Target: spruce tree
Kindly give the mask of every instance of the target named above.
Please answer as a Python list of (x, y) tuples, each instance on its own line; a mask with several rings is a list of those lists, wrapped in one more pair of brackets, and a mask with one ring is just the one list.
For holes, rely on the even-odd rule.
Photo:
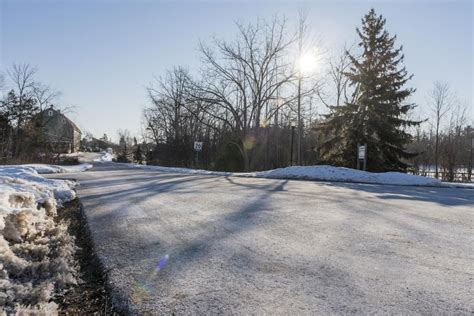
[(404, 87), (407, 82), (413, 75), (408, 75), (403, 63), (402, 47), (395, 48), (396, 36), (390, 36), (384, 27), (386, 21), (382, 15), (378, 16), (372, 8), (369, 13), (362, 20), (362, 29), (356, 29), (360, 39), (359, 47), (363, 50), (359, 58), (348, 53), (352, 65), (347, 75), (354, 89), (352, 101), (341, 106), (333, 106), (321, 127), (327, 138), (321, 147), (322, 158), (328, 163), (355, 168), (357, 160), (357, 144), (368, 144), (367, 169), (371, 171), (400, 171), (405, 170), (407, 166), (403, 161), (415, 155), (404, 151), (412, 136), (406, 131), (406, 127), (418, 125), (420, 122), (408, 120), (405, 115), (416, 106), (411, 103), (406, 103), (407, 98), (416, 90)]

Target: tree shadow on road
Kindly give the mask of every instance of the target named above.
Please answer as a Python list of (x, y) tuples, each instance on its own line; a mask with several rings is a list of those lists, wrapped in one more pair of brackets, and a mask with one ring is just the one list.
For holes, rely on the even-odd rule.
[(375, 194), (376, 197), (383, 200), (393, 200), (418, 201), (435, 203), (446, 206), (453, 206), (474, 205), (474, 189), (431, 187), (404, 186), (390, 185), (367, 184), (334, 182), (332, 183), (324, 183), (328, 186), (338, 188), (343, 188)]

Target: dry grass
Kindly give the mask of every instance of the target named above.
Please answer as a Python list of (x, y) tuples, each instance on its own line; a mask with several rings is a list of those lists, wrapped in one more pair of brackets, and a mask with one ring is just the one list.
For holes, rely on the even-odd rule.
[(98, 315), (117, 315), (118, 313), (114, 311), (106, 286), (104, 275), (97, 257), (94, 251), (87, 226), (82, 214), (78, 201), (76, 200), (66, 204), (64, 209), (61, 210), (57, 219), (60, 222), (68, 222), (68, 234), (74, 236), (77, 248), (75, 255), (75, 260), (78, 266), (78, 280), (77, 285), (72, 286), (60, 293), (55, 300), (59, 305), (59, 311), (61, 314), (76, 315), (89, 315), (93, 314)]

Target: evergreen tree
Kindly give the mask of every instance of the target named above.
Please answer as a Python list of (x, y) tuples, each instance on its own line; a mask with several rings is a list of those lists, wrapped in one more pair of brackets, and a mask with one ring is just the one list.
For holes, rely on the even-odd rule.
[(405, 101), (415, 90), (411, 88), (403, 88), (407, 81), (411, 79), (402, 63), (404, 58), (401, 47), (395, 48), (396, 36), (391, 36), (384, 28), (386, 20), (380, 15), (379, 17), (372, 8), (369, 13), (362, 19), (362, 29), (356, 29), (361, 41), (359, 45), (363, 50), (360, 58), (348, 54), (352, 64), (350, 71), (346, 74), (354, 88), (353, 101), (340, 106), (333, 106), (321, 128), (325, 133), (328, 139), (321, 145), (322, 157), (328, 163), (350, 167), (355, 167), (357, 159), (357, 143), (368, 144), (367, 169), (373, 171), (404, 170), (408, 166), (401, 160), (410, 158), (416, 155), (405, 151), (406, 145), (411, 141), (411, 135), (406, 132), (406, 127), (420, 124), (420, 122), (408, 120), (405, 115), (416, 106)]
[(131, 162), (129, 158), (129, 149), (127, 143), (126, 137), (122, 135), (120, 136), (119, 145), (119, 151), (116, 158), (117, 162), (122, 162), (127, 163)]
[(39, 112), (39, 108), (34, 98), (30, 95), (17, 95), (14, 90), (11, 90), (3, 101), (0, 102), (0, 110), (1, 114), (8, 122), (12, 129), (11, 138), (11, 145), (9, 149), (11, 157), (18, 158), (22, 151), (27, 152), (31, 152), (31, 148), (27, 148), (31, 145), (27, 141), (30, 136), (39, 136), (37, 122), (33, 122), (33, 120)]
[(142, 164), (143, 162), (143, 156), (140, 144), (137, 143), (137, 140), (135, 136), (134, 139), (134, 146), (135, 148), (133, 156), (134, 156), (134, 161), (138, 163), (138, 164)]
[(26, 95), (17, 96), (14, 90), (11, 90), (7, 95), (4, 101), (1, 102), (1, 111), (3, 115), (7, 117), (8, 120), (13, 127), (18, 130), (24, 128), (29, 122), (33, 117), (39, 113), (39, 109), (36, 102), (33, 97)]

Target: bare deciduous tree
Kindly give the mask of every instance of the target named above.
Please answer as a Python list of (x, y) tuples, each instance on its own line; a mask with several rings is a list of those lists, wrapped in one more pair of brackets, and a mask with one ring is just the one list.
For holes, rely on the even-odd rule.
[[(212, 106), (205, 108), (207, 114), (222, 122), (230, 129), (239, 135), (242, 144), (237, 144), (244, 160), (246, 171), (250, 166), (250, 158), (251, 146), (245, 146), (246, 138), (250, 135), (251, 131), (259, 128), (262, 122), (263, 109), (270, 104), (274, 104), (280, 92), (288, 89), (287, 85), (295, 78), (291, 65), (285, 54), (295, 39), (287, 36), (285, 30), (285, 20), (274, 19), (269, 23), (260, 20), (256, 25), (247, 25), (237, 24), (239, 33), (237, 39), (233, 41), (214, 39), (213, 48), (201, 42), (200, 51), (205, 65), (205, 69), (202, 82), (195, 86), (194, 93), (199, 93), (199, 97)], [(287, 105), (294, 100), (294, 96), (286, 99), (277, 106), (281, 107)], [(276, 109), (266, 113), (264, 120), (268, 120), (276, 113)]]
[(435, 134), (435, 149), (434, 153), (435, 159), (435, 175), (438, 179), (439, 157), (439, 152), (440, 130), (443, 120), (448, 112), (451, 110), (454, 104), (454, 97), (452, 93), (448, 84), (440, 82), (435, 82), (431, 91), (429, 95), (429, 102), (430, 106), (434, 119), (433, 126)]
[(350, 91), (349, 79), (346, 75), (351, 65), (351, 61), (349, 57), (352, 47), (344, 46), (343, 50), (341, 53), (331, 56), (328, 61), (328, 66), (329, 66), (324, 83), (325, 89), (321, 89), (316, 92), (320, 100), (326, 107), (335, 106), (340, 106), (348, 102), (353, 102), (353, 91)]
[(60, 94), (58, 91), (55, 91), (48, 86), (44, 84), (40, 83), (35, 83), (32, 88), (32, 92), (37, 102), (40, 111), (43, 111), (47, 106), (52, 104), (53, 102)]

